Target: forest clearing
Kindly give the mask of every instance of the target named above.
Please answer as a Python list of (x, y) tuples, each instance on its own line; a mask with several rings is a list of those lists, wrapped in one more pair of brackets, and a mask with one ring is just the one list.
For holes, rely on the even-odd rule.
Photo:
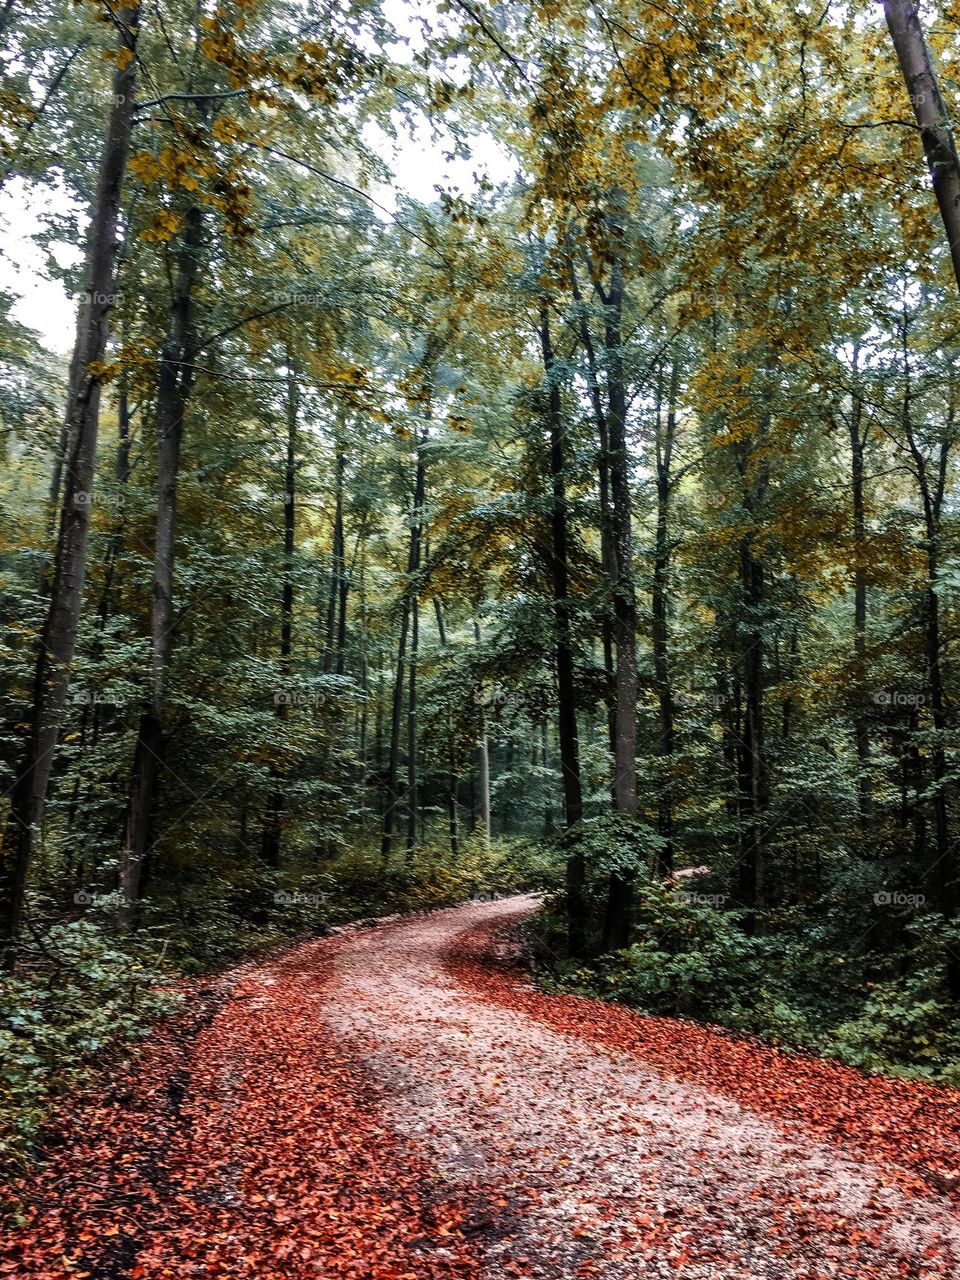
[(4, 1233), (0, 1277), (475, 1277), (950, 1278), (960, 1267), (960, 671), (960, 163), (951, 115), (960, 92), (960, 4), (880, 1), (299, 0), (0, 0), (0, 1141)]

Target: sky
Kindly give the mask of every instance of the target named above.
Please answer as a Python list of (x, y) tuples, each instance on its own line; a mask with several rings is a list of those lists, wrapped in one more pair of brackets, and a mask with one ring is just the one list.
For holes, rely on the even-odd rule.
[[(19, 178), (13, 178), (0, 193), (0, 288), (10, 291), (18, 300), (12, 310), (13, 317), (21, 323), (38, 332), (44, 345), (55, 353), (66, 354), (72, 348), (75, 331), (75, 306), (60, 282), (50, 279), (45, 273), (44, 254), (30, 239), (30, 233), (36, 231), (38, 221), (45, 213), (63, 210), (69, 206), (65, 193), (29, 185)], [(82, 259), (79, 247), (64, 245), (56, 253), (63, 266), (74, 265)]]

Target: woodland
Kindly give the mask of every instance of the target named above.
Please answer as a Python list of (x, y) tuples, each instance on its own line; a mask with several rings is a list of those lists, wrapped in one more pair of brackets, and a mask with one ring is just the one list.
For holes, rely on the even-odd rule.
[[(15, 287), (0, 294), (0, 1086), (3, 1154), (19, 1166), (32, 1155), (52, 1097), (68, 1095), (117, 1044), (140, 1037), (177, 1003), (176, 982), (353, 921), (533, 890), (544, 896), (526, 934), (542, 989), (619, 1001), (642, 1013), (709, 1023), (876, 1073), (960, 1085), (960, 667), (960, 166), (950, 116), (960, 97), (960, 4), (821, 0), (541, 0), (142, 0), (0, 2), (0, 149), (5, 210), (49, 196), (27, 235), (77, 315), (73, 355), (58, 356), (18, 317)], [(424, 137), (454, 168), (425, 201), (404, 189)]]

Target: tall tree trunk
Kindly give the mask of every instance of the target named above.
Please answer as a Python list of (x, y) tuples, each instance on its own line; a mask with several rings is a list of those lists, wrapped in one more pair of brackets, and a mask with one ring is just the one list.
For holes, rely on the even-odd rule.
[[(368, 753), (370, 692), (365, 575), (365, 550), (362, 547), (358, 579), (358, 639), (360, 682), (362, 698), (358, 726), (358, 755), (360, 763), (360, 786), (365, 789), (368, 779)], [(366, 806), (366, 795), (364, 790), (361, 796), (361, 804), (364, 810)]]
[[(740, 543), (740, 581), (742, 596), (743, 625), (739, 629), (739, 661), (743, 694), (743, 717), (739, 745), (742, 831), (739, 867), (741, 901), (749, 909), (765, 905), (766, 878), (766, 812), (770, 803), (764, 728), (764, 696), (765, 648), (763, 628), (763, 612), (765, 601), (765, 573), (763, 561), (755, 554), (753, 534), (746, 534)], [(748, 919), (749, 927), (753, 927), (751, 915)]]
[(343, 512), (345, 460), (338, 440), (336, 453), (335, 480), (335, 508), (331, 560), (331, 571), (328, 595), (324, 657), (324, 671), (328, 673), (336, 669), (342, 674), (343, 666), (339, 643), (340, 637), (340, 627), (338, 623), (338, 604), (340, 608), (340, 620), (345, 628), (345, 616), (346, 598), (344, 592), (346, 574), (345, 563), (345, 546)]
[[(549, 730), (548, 722), (545, 716), (541, 724), (539, 762), (544, 772), (545, 783), (550, 765)], [(543, 817), (543, 834), (545, 838), (551, 838), (555, 835), (554, 814), (551, 789), (547, 786)]]
[[(919, 18), (919, 6), (909, 0), (883, 0), (886, 20), (921, 134), (925, 154), (949, 248), (955, 279), (960, 289), (960, 159), (949, 123), (950, 117), (940, 91)], [(935, 743), (931, 755), (934, 786), (934, 820), (938, 869), (944, 913), (951, 919), (956, 915), (958, 896), (956, 854), (949, 840), (944, 739), (946, 725), (941, 664), (940, 608), (934, 581), (938, 566), (939, 510), (938, 495), (942, 498), (948, 447), (941, 450), (941, 470), (933, 493), (926, 477), (923, 461), (911, 432), (907, 438), (917, 466), (923, 500), (927, 539), (928, 578), (926, 596), (925, 644)], [(951, 948), (947, 957), (947, 978), (952, 997), (960, 999), (960, 956)]]
[[(459, 783), (456, 758), (456, 748), (452, 715), (448, 718), (448, 766), (447, 787), (448, 833), (451, 856), (455, 863), (459, 853), (459, 826), (457, 797)], [(441, 601), (435, 595), (434, 606), (439, 640), (442, 647), (447, 648), (447, 638)]]
[(674, 700), (670, 673), (667, 610), (668, 577), (670, 560), (669, 509), (672, 483), (671, 467), (676, 428), (676, 403), (678, 384), (678, 369), (674, 363), (671, 372), (666, 420), (662, 430), (658, 405), (656, 452), (656, 476), (657, 510), (651, 608), (652, 618), (652, 646), (659, 715), (658, 755), (661, 761), (660, 792), (658, 799), (658, 832), (663, 841), (659, 856), (660, 871), (665, 877), (673, 871), (673, 804), (670, 774), (674, 749)]
[(407, 825), (406, 854), (408, 863), (413, 861), (417, 840), (418, 775), (417, 768), (418, 746), (417, 723), (417, 685), (419, 646), (419, 605), (416, 587), (412, 590), (410, 606), (411, 612), (410, 651), (407, 708)]
[[(610, 444), (607, 417), (603, 403), (596, 351), (574, 264), (571, 259), (570, 272), (571, 290), (577, 312), (579, 337), (587, 360), (587, 380), (590, 400), (598, 437), (597, 463), (601, 550), (601, 562), (607, 582), (613, 588), (616, 578), (616, 556), (613, 537), (613, 524), (610, 496)], [(611, 758), (616, 759), (616, 701), (614, 695), (616, 683), (612, 621), (608, 609), (604, 608), (601, 629), (604, 664), (608, 685), (606, 704), (608, 742)], [(616, 802), (615, 788), (611, 786), (612, 799)]]
[(203, 228), (200, 208), (193, 206), (187, 210), (174, 283), (167, 333), (161, 358), (157, 399), (157, 515), (155, 535), (153, 588), (151, 608), (151, 694), (141, 713), (132, 773), (121, 859), (121, 888), (125, 901), (124, 918), (127, 925), (132, 925), (141, 888), (149, 828), (164, 750), (164, 687), (173, 638), (173, 585), (174, 581), (177, 495), (184, 416), (193, 380), (189, 364), (189, 347), (192, 324), (194, 287), (198, 271)]
[[(946, 437), (941, 441), (934, 475), (929, 474), (931, 466), (917, 440), (911, 418), (911, 400), (909, 389), (904, 397), (903, 420), (904, 431), (913, 461), (922, 503), (925, 536), (926, 578), (924, 585), (924, 647), (933, 734), (930, 751), (935, 861), (941, 908), (946, 918), (953, 922), (958, 910), (958, 861), (956, 847), (950, 838), (947, 790), (948, 772), (946, 754), (947, 716), (942, 660), (943, 648), (939, 586), (941, 520), (955, 416), (954, 405), (950, 405)], [(954, 946), (948, 946), (946, 958), (947, 983), (953, 1000), (960, 1000), (960, 954)]]
[[(569, 596), (569, 552), (568, 517), (565, 483), (565, 455), (561, 397), (552, 348), (547, 304), (542, 302), (539, 319), (542, 356), (547, 387), (550, 471), (552, 486), (551, 520), (552, 548), (551, 562), (556, 631), (555, 650), (558, 696), (558, 725), (565, 826), (570, 830), (582, 820), (583, 810)], [(571, 955), (580, 956), (585, 952), (587, 923), (586, 870), (583, 851), (578, 842), (566, 863), (568, 945)]]
[(948, 244), (956, 282), (960, 288), (960, 162), (955, 141), (949, 125), (950, 116), (940, 90), (919, 18), (919, 5), (912, 0), (883, 0), (885, 18), (920, 132), (925, 155)]
[[(859, 390), (854, 390), (849, 429), (851, 456), (851, 477), (854, 547), (854, 660), (857, 709), (854, 727), (858, 764), (858, 813), (860, 826), (865, 830), (871, 825), (873, 814), (873, 799), (870, 772), (870, 740), (868, 719), (866, 713), (866, 628), (867, 606), (866, 551), (866, 528), (864, 494), (864, 453), (866, 434), (862, 429), (863, 407)], [(856, 376), (857, 353), (855, 352), (854, 371)]]
[[(287, 442), (284, 475), (284, 496), (283, 580), (281, 603), (280, 660), (281, 684), (287, 686), (292, 673), (293, 605), (294, 601), (293, 561), (295, 546), (296, 482), (297, 458), (297, 431), (299, 407), (298, 373), (294, 357), (287, 349), (287, 393), (286, 408)], [(271, 785), (261, 842), (261, 852), (264, 862), (272, 868), (280, 865), (282, 837), (282, 821), (284, 805), (282, 772), (275, 764), (271, 766)], [(274, 712), (281, 724), (288, 714), (288, 698), (279, 698)]]
[[(61, 514), (64, 470), (67, 464), (70, 441), (70, 430), (69, 407), (74, 403), (80, 378), (80, 367), (81, 349), (78, 341), (74, 348), (67, 382), (67, 413), (61, 426), (52, 467), (48, 494), (47, 533), (49, 543), (55, 544), (59, 519)], [(42, 562), (38, 582), (40, 594), (46, 596), (49, 592), (56, 565), (54, 556), (54, 563)], [(89, 304), (81, 300), (78, 316), (78, 332), (85, 328), (84, 313)]]
[[(614, 806), (619, 812), (633, 817), (637, 812), (636, 759), (636, 706), (637, 702), (636, 611), (632, 539), (632, 507), (629, 460), (626, 433), (626, 394), (622, 347), (622, 316), (625, 291), (622, 258), (622, 193), (614, 193), (612, 214), (609, 220), (613, 258), (609, 287), (605, 299), (605, 355), (610, 456), (610, 481), (615, 569), (614, 592), (614, 638), (616, 646), (616, 735), (614, 757)], [(633, 892), (631, 875), (613, 872), (610, 879), (603, 933), (604, 949), (621, 949), (629, 944)]]
[(385, 863), (390, 856), (396, 819), (396, 809), (400, 802), (399, 785), (399, 765), (407, 644), (411, 618), (413, 596), (417, 589), (416, 579), (419, 567), (422, 510), (425, 498), (426, 462), (423, 438), (418, 437), (417, 444), (413, 506), (410, 519), (410, 535), (407, 564), (407, 578), (403, 602), (393, 695), (386, 800), (381, 839), (381, 856)]
[[(479, 781), (480, 791), (480, 814), (484, 835), (485, 848), (490, 848), (492, 831), (491, 812), (490, 763), (489, 744), (485, 721), (485, 711), (480, 711), (483, 720), (478, 747)], [(475, 795), (471, 777), (471, 801), (472, 827), (476, 825), (476, 812)], [(473, 623), (474, 637), (478, 646), (481, 642), (481, 633), (479, 622), (474, 618)]]
[(345, 674), (346, 658), (346, 636), (348, 599), (352, 570), (348, 570), (345, 558), (345, 541), (343, 503), (343, 480), (346, 463), (345, 456), (342, 451), (338, 454), (337, 463), (340, 493), (340, 518), (341, 564), (337, 608), (336, 649), (336, 675)]
[(41, 824), (80, 619), (86, 567), (86, 556), (97, 443), (102, 374), (99, 370), (106, 350), (114, 289), (121, 192), (127, 164), (134, 113), (140, 5), (123, 6), (117, 13), (119, 59), (113, 79), (113, 98), (98, 180), (97, 201), (88, 238), (87, 261), (87, 303), (80, 308), (74, 358), (75, 371), (65, 416), (68, 459), (50, 597), (37, 651), (28, 727), (0, 852), (0, 942), (6, 964), (12, 965), (35, 836)]
[[(765, 732), (765, 692), (767, 657), (766, 596), (766, 567), (761, 553), (757, 551), (756, 531), (762, 524), (770, 473), (765, 444), (772, 420), (772, 410), (762, 415), (756, 438), (737, 447), (736, 460), (741, 482), (742, 502), (750, 525), (739, 544), (739, 572), (740, 600), (734, 627), (735, 659), (742, 695), (742, 721), (738, 744), (740, 829), (738, 897), (747, 910), (746, 929), (751, 933), (756, 927), (755, 909), (767, 905), (767, 869), (769, 780)], [(773, 398), (776, 361), (769, 357), (764, 366), (771, 383), (763, 392), (768, 403)]]

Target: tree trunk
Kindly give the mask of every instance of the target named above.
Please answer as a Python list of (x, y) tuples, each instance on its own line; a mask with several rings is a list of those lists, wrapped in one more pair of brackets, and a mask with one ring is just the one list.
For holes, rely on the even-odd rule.
[(743, 597), (744, 624), (741, 629), (738, 659), (742, 670), (743, 716), (739, 747), (742, 829), (740, 861), (740, 900), (749, 909), (764, 906), (766, 886), (766, 813), (769, 803), (769, 793), (764, 731), (764, 686), (765, 652), (762, 614), (765, 598), (765, 574), (763, 562), (755, 555), (752, 535), (748, 534), (740, 542), (740, 580)]
[[(862, 400), (858, 392), (854, 391), (849, 431), (851, 450), (851, 475), (854, 545), (854, 657), (857, 709), (854, 728), (858, 761), (858, 815), (861, 828), (866, 829), (871, 825), (873, 814), (873, 799), (870, 772), (870, 741), (868, 720), (866, 714), (866, 627), (867, 605), (866, 556), (866, 529), (864, 495), (864, 449), (867, 435), (862, 431)], [(853, 371), (856, 375), (856, 352)]]
[[(623, 232), (621, 213), (622, 195), (616, 192), (610, 224), (614, 258), (605, 303), (605, 346), (614, 561), (614, 638), (616, 646), (616, 735), (614, 755), (614, 804), (617, 811), (633, 817), (637, 810), (636, 765), (636, 706), (637, 702), (636, 615), (632, 538), (632, 507), (629, 460), (626, 435), (626, 395), (622, 349), (622, 315), (625, 289), (620, 244)], [(603, 933), (605, 949), (618, 950), (628, 945), (633, 896), (631, 875), (613, 872), (610, 881)]]
[[(583, 810), (569, 596), (567, 504), (566, 500), (564, 435), (560, 389), (555, 370), (547, 304), (541, 303), (539, 319), (542, 356), (547, 387), (550, 471), (552, 484), (551, 524), (552, 542), (551, 566), (556, 628), (555, 653), (558, 695), (558, 725), (565, 826), (570, 830), (582, 820)], [(568, 947), (572, 955), (581, 956), (585, 952), (587, 923), (586, 870), (583, 849), (577, 844), (566, 865)]]
[[(281, 604), (280, 665), (282, 686), (288, 684), (292, 673), (292, 637), (294, 592), (293, 561), (295, 546), (295, 518), (297, 451), (297, 428), (299, 412), (299, 394), (295, 361), (288, 349), (287, 356), (287, 443), (284, 480), (283, 582)], [(280, 863), (282, 838), (282, 819), (284, 806), (282, 771), (274, 764), (271, 768), (271, 785), (261, 843), (262, 858), (269, 867), (278, 867)], [(282, 698), (277, 701), (275, 712), (278, 719), (283, 722), (288, 714), (288, 699)]]
[(381, 840), (381, 857), (385, 863), (390, 855), (396, 818), (396, 809), (400, 801), (399, 788), (399, 760), (407, 643), (412, 611), (413, 596), (417, 589), (416, 578), (419, 568), (422, 511), (425, 499), (426, 462), (422, 439), (418, 439), (413, 504), (410, 521), (410, 535), (407, 565), (407, 578), (403, 603), (393, 696), (386, 801)]
[(121, 888), (125, 900), (124, 921), (132, 925), (140, 893), (149, 828), (164, 750), (164, 685), (173, 639), (173, 591), (175, 560), (177, 490), (184, 416), (192, 384), (189, 356), (194, 291), (202, 239), (202, 214), (195, 205), (187, 211), (177, 265), (167, 333), (161, 358), (157, 400), (157, 515), (155, 535), (153, 591), (151, 610), (151, 691), (141, 715), (131, 781), (121, 860)]
[(417, 766), (418, 746), (417, 723), (417, 686), (419, 643), (419, 604), (415, 587), (410, 601), (411, 615), (410, 648), (407, 710), (407, 801), (408, 807), (407, 824), (406, 854), (408, 863), (412, 862), (417, 842), (418, 777)]
[[(954, 408), (951, 403), (946, 437), (940, 444), (935, 475), (930, 475), (930, 465), (916, 439), (910, 415), (910, 391), (904, 398), (904, 430), (913, 460), (923, 507), (927, 574), (924, 589), (924, 646), (933, 734), (930, 752), (935, 859), (941, 908), (948, 921), (955, 920), (958, 906), (958, 880), (957, 850), (950, 838), (947, 792), (948, 769), (946, 755), (947, 713), (942, 662), (943, 647), (939, 585), (941, 520), (954, 422)], [(948, 946), (946, 958), (947, 983), (953, 1000), (960, 1000), (960, 955), (955, 947)]]
[[(370, 688), (367, 627), (367, 612), (365, 578), (365, 549), (362, 548), (358, 579), (358, 638), (360, 681), (362, 699), (359, 718), (358, 753), (360, 764), (359, 784), (365, 789), (368, 779), (368, 749)], [(365, 811), (366, 803), (366, 794), (364, 789), (361, 795), (361, 806)]]
[[(336, 454), (335, 509), (331, 559), (331, 569), (327, 607), (324, 658), (324, 672), (329, 673), (336, 669), (340, 675), (343, 670), (343, 659), (340, 641), (341, 637), (341, 624), (345, 629), (345, 546), (343, 512), (343, 484), (345, 460), (338, 441)], [(338, 605), (340, 612), (338, 621)]]
[(120, 58), (114, 75), (112, 104), (101, 162), (96, 203), (88, 240), (87, 263), (87, 301), (80, 307), (74, 358), (74, 371), (65, 417), (68, 460), (49, 603), (37, 651), (28, 727), (0, 852), (0, 941), (7, 965), (13, 963), (34, 839), (41, 824), (80, 619), (98, 432), (102, 374), (100, 369), (106, 349), (113, 298), (121, 192), (127, 164), (134, 113), (137, 63), (135, 54), (141, 6), (134, 3), (117, 11)]
[[(550, 766), (549, 731), (547, 719), (545, 717), (541, 724), (539, 762), (544, 772), (545, 784), (547, 781), (547, 772)], [(543, 817), (543, 836), (548, 839), (553, 837), (555, 833), (554, 807), (553, 808), (551, 791), (548, 784), (547, 786)]]
[(883, 6), (887, 24), (921, 136), (924, 152), (945, 231), (956, 281), (960, 288), (960, 160), (949, 124), (950, 117), (941, 93), (919, 18), (919, 5), (911, 0), (884, 0)]
[[(491, 817), (490, 768), (489, 745), (485, 722), (481, 729), (481, 734), (478, 744), (479, 779), (480, 787), (480, 814), (483, 827), (485, 848), (489, 849), (492, 835)], [(474, 618), (473, 623), (475, 641), (479, 645), (481, 641), (480, 623)], [(476, 824), (474, 795), (471, 778), (471, 807), (473, 815), (472, 824)], [(485, 720), (485, 712), (481, 711), (481, 715)]]
[[(456, 758), (456, 748), (452, 716), (448, 722), (448, 769), (447, 786), (448, 832), (451, 857), (456, 862), (459, 852), (459, 826), (457, 797), (459, 783)], [(434, 605), (439, 641), (444, 649), (447, 645), (447, 638), (441, 602), (438, 597), (434, 597)]]
[(656, 450), (656, 475), (657, 513), (651, 607), (652, 617), (652, 645), (659, 717), (658, 755), (661, 763), (660, 792), (658, 799), (658, 832), (664, 842), (659, 854), (660, 873), (666, 877), (673, 871), (673, 805), (670, 774), (674, 749), (674, 700), (670, 674), (667, 614), (667, 583), (670, 559), (669, 528), (669, 507), (671, 492), (671, 466), (676, 427), (676, 401), (678, 382), (678, 371), (675, 363), (671, 375), (665, 428), (662, 433), (658, 406)]
[[(597, 462), (601, 549), (601, 563), (608, 583), (612, 589), (616, 579), (616, 557), (613, 540), (613, 525), (610, 498), (610, 450), (609, 431), (601, 393), (597, 356), (574, 265), (570, 265), (571, 290), (578, 315), (578, 330), (587, 360), (587, 379), (590, 399), (598, 436)], [(616, 701), (613, 695), (616, 688), (613, 633), (609, 610), (604, 608), (601, 626), (604, 667), (607, 676), (608, 688), (605, 700), (609, 748), (612, 760), (616, 758)], [(615, 788), (611, 786), (611, 798), (616, 802)]]
[(348, 599), (352, 570), (348, 570), (345, 558), (345, 540), (343, 506), (343, 480), (346, 463), (345, 456), (341, 450), (337, 459), (338, 480), (340, 493), (340, 524), (341, 564), (337, 607), (338, 611), (336, 634), (336, 675), (345, 674), (346, 656), (346, 635)]

